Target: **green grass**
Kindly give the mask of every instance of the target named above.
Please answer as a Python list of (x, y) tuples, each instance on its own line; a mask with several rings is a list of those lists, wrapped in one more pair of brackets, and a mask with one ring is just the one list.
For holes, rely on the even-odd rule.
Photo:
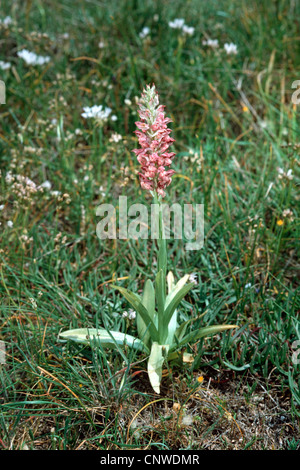
[[(7, 105), (0, 105), (0, 204), (5, 206), (0, 212), (0, 339), (6, 342), (7, 361), (0, 369), (0, 448), (85, 449), (155, 448), (160, 449), (299, 448), (300, 368), (292, 362), (292, 343), (299, 338), (299, 106), (291, 104), (292, 82), (299, 78), (299, 4), (288, 1), (178, 1), (167, 2), (136, 1), (59, 1), (13, 1), (13, 6), (3, 5), (0, 18), (10, 15), (15, 22), (1, 29), (1, 60), (12, 63), (10, 70), (0, 71), (7, 88)], [(95, 351), (57, 340), (59, 332), (70, 328), (99, 326), (135, 334), (135, 327), (120, 315), (129, 304), (110, 286), (112, 279), (136, 292), (143, 287), (143, 280), (155, 272), (151, 241), (118, 240), (102, 241), (97, 239), (95, 207), (104, 202), (116, 205), (120, 194), (128, 196), (131, 202), (152, 202), (137, 182), (138, 163), (131, 150), (137, 146), (134, 134), (137, 109), (135, 99), (146, 84), (154, 82), (173, 122), (175, 176), (166, 196), (166, 202), (205, 203), (205, 241), (203, 249), (195, 252), (184, 251), (184, 241), (169, 241), (169, 267), (178, 275), (196, 272), (200, 282), (182, 304), (180, 320), (193, 319), (194, 328), (217, 323), (237, 323), (240, 328), (186, 347), (195, 356), (194, 363), (166, 372), (160, 397), (153, 394), (147, 378), (145, 357), (126, 351), (124, 357), (108, 351)], [(53, 188), (22, 198), (7, 179), (8, 172), (28, 177), (38, 185), (49, 179)], [(82, 107), (96, 104), (110, 106), (118, 119), (100, 128), (81, 117)], [(16, 54), (22, 48), (52, 57), (50, 63), (42, 67), (27, 66)], [(184, 36), (167, 24), (175, 18), (184, 18), (187, 24), (196, 28), (193, 36)], [(223, 44), (237, 43), (238, 55), (226, 55)], [(279, 178), (278, 168), (292, 169), (293, 179)], [(206, 38), (219, 39), (218, 50), (201, 44)], [(152, 30), (144, 41), (138, 35), (145, 25)], [(117, 144), (109, 139), (115, 131), (123, 136)], [(193, 416), (193, 425), (185, 424), (184, 415)], [(203, 384), (196, 381), (203, 374)]]

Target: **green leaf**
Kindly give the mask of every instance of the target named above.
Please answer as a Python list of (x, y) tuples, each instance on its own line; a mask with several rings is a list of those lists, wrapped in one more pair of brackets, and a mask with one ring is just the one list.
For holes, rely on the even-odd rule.
[(166, 338), (163, 338), (163, 342), (171, 346), (173, 344), (174, 340), (175, 332), (177, 328), (177, 310), (175, 309), (174, 311), (167, 327), (167, 334)]
[(242, 366), (235, 366), (229, 362), (224, 360), (222, 360), (222, 363), (228, 367), (229, 368), (235, 371), (243, 371), (247, 369), (248, 368), (250, 368), (250, 364), (246, 364)]
[(174, 287), (174, 277), (173, 280), (173, 287), (171, 291), (169, 291), (169, 293), (166, 299), (165, 309), (167, 307), (175, 296), (182, 288), (185, 285), (189, 278), (189, 275), (187, 274), (180, 279)]
[(164, 316), (164, 325), (168, 325), (175, 310), (181, 301), (190, 290), (194, 287), (194, 283), (190, 283), (188, 284), (183, 286), (180, 290), (176, 292), (165, 309)]
[[(189, 275), (186, 275), (178, 281), (176, 285), (175, 284), (173, 273), (169, 272), (167, 277), (168, 285), (168, 295), (165, 302), (165, 310), (171, 302), (175, 297), (176, 295), (180, 291), (189, 279)], [(168, 329), (167, 336), (163, 338), (161, 342), (172, 345), (174, 341), (174, 337), (177, 327), (177, 310), (175, 309), (172, 314), (169, 322), (167, 327)]]
[(148, 360), (148, 374), (150, 382), (155, 392), (159, 394), (160, 392), (160, 386), (162, 375), (162, 368), (164, 361), (168, 354), (169, 345), (159, 345), (156, 341), (152, 345), (149, 359)]
[(189, 319), (181, 324), (176, 330), (175, 335), (177, 339), (178, 342), (182, 339), (186, 331), (188, 324), (191, 323), (192, 319)]
[(132, 306), (137, 313), (142, 317), (142, 319), (147, 327), (151, 336), (152, 341), (158, 341), (158, 331), (153, 320), (149, 314), (148, 311), (142, 303), (140, 296), (122, 287), (112, 285), (112, 287), (120, 291), (126, 299)]
[(117, 348), (116, 344), (117, 345), (124, 346), (126, 345), (136, 350), (143, 351), (148, 353), (149, 351), (142, 341), (130, 335), (119, 332), (111, 331), (109, 332), (102, 328), (98, 329), (90, 328), (83, 328), (81, 329), (76, 329), (68, 330), (59, 334), (60, 338), (71, 340), (78, 343), (83, 344), (90, 345), (93, 340), (96, 344), (99, 343), (104, 348)]
[[(157, 328), (156, 320), (157, 321), (155, 309), (155, 293), (152, 281), (148, 279), (145, 283), (144, 288), (142, 299), (142, 303), (148, 312), (150, 317), (154, 323)], [(148, 346), (150, 342), (151, 337), (146, 324), (143, 319), (141, 315), (137, 314), (137, 326), (139, 338)]]
[(179, 343), (179, 347), (192, 341), (195, 341), (203, 337), (205, 337), (230, 329), (236, 328), (239, 326), (235, 325), (212, 325), (214, 326), (210, 326), (204, 327), (202, 328), (197, 331), (192, 332), (185, 336)]
[(167, 276), (168, 293), (169, 295), (172, 292), (175, 286), (175, 282), (173, 273), (170, 271)]

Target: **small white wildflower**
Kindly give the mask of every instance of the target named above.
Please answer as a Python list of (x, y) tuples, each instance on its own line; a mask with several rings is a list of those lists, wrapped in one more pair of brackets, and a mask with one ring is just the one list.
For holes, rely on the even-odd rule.
[(14, 177), (10, 171), (9, 170), (6, 174), (5, 179), (6, 183), (10, 184), (13, 181)]
[(13, 226), (13, 222), (10, 220), (8, 221), (7, 222), (7, 226), (10, 228), (14, 227)]
[(10, 16), (6, 16), (2, 21), (0, 18), (0, 24), (7, 26), (13, 22), (12, 18)]
[(286, 172), (281, 168), (277, 168), (278, 173), (278, 177), (279, 179), (283, 179), (285, 178), (289, 180), (293, 180), (294, 176), (292, 173), (292, 169), (288, 169), (288, 171)]
[(213, 48), (217, 48), (219, 47), (219, 43), (218, 39), (212, 39), (208, 38), (210, 39), (204, 40), (201, 42), (203, 43), (201, 44), (206, 45)]
[(71, 199), (68, 193), (65, 193), (65, 195), (64, 193), (60, 199), (60, 201), (64, 201), (66, 204), (70, 204), (71, 200)]
[(124, 102), (127, 106), (131, 106), (132, 104), (131, 100), (129, 99), (125, 99)]
[(61, 192), (59, 191), (54, 190), (56, 191), (51, 191), (51, 195), (55, 197), (59, 197), (61, 194)]
[(103, 196), (105, 196), (106, 193), (102, 185), (101, 187), (100, 185), (99, 189), (99, 193)]
[(89, 175), (85, 175), (83, 179), (84, 181), (88, 181), (89, 179)]
[(267, 129), (269, 125), (269, 124), (268, 122), (264, 120), (260, 120), (259, 122), (262, 129)]
[(277, 169), (278, 173), (278, 178), (281, 179), (283, 178), (284, 174), (285, 174), (283, 169), (278, 167)]
[(1, 206), (0, 204), (0, 210), (3, 210), (5, 206), (4, 205), (3, 203)]
[(117, 121), (117, 119), (118, 119), (116, 115), (112, 115), (111, 118), (112, 121)]
[(132, 320), (136, 318), (136, 314), (134, 310), (130, 309), (128, 312), (126, 311), (123, 312), (122, 315), (123, 318), (129, 318), (127, 319)]
[(50, 190), (52, 186), (51, 182), (47, 180), (43, 182), (38, 188), (39, 189), (44, 188), (42, 189)]
[(104, 41), (100, 40), (102, 41), (99, 41), (98, 46), (101, 50), (102, 49), (106, 46), (105, 45)]
[(57, 243), (58, 243), (62, 235), (62, 234), (63, 233), (59, 232), (54, 239), (54, 242)]
[(136, 317), (136, 312), (132, 309), (131, 308), (128, 312), (128, 316), (129, 320), (134, 320)]
[(184, 25), (184, 19), (180, 18), (177, 18), (172, 21), (171, 21), (168, 23), (170, 28), (177, 29), (182, 29)]
[(236, 45), (233, 43), (225, 43), (224, 46), (224, 48), (226, 52), (228, 55), (231, 54), (237, 54), (238, 50), (237, 52), (237, 45)]
[(122, 140), (122, 136), (120, 134), (114, 133), (113, 133), (108, 141), (117, 143)]
[(197, 275), (196, 273), (192, 273), (189, 277), (189, 282), (191, 282), (195, 284), (196, 285), (198, 284), (197, 279)]
[(25, 49), (22, 50), (17, 52), (18, 57), (22, 58), (28, 65), (44, 65), (44, 64), (49, 62), (51, 57), (47, 56), (43, 57), (36, 54)]
[(29, 298), (29, 299), (31, 303), (33, 308), (36, 309), (37, 309), (37, 304), (34, 298)]
[(252, 284), (251, 283), (247, 283), (245, 286), (245, 289), (247, 289), (251, 288)]
[(289, 209), (285, 209), (282, 214), (283, 217), (286, 218), (290, 218), (292, 222), (294, 220), (293, 217), (293, 212)]
[(7, 62), (5, 62), (1, 60), (0, 61), (0, 69), (4, 70), (8, 70), (11, 66), (11, 64)]
[(195, 29), (196, 28), (192, 27), (186, 25), (183, 25), (182, 29), (183, 33), (191, 36), (194, 34)]
[(184, 426), (192, 426), (193, 424), (193, 416), (188, 414), (184, 416), (181, 423)]
[(84, 111), (81, 115), (85, 118), (87, 119), (94, 118), (102, 121), (106, 121), (110, 115), (112, 111), (110, 107), (105, 107), (104, 109), (102, 105), (95, 105), (91, 107), (84, 107), (83, 110)]
[(146, 38), (149, 34), (150, 32), (150, 28), (148, 27), (144, 27), (140, 33), (139, 32), (139, 37), (142, 39)]

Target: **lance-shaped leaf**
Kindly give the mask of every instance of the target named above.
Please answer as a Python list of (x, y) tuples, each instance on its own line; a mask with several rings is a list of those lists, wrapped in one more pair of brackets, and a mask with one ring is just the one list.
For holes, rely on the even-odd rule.
[(179, 304), (188, 292), (194, 287), (194, 283), (190, 283), (185, 285), (178, 291), (172, 297), (169, 303), (165, 308), (164, 317), (164, 325), (168, 325), (175, 310), (178, 306)]
[(175, 331), (176, 331), (178, 325), (177, 324), (177, 310), (175, 309), (168, 324), (167, 329), (166, 335), (164, 339), (164, 343), (169, 345), (171, 346), (174, 342)]
[(204, 327), (196, 331), (194, 331), (184, 336), (177, 346), (178, 347), (179, 347), (193, 341), (195, 341), (204, 337), (216, 334), (217, 333), (222, 332), (229, 329), (233, 329), (239, 327), (236, 325), (215, 325), (211, 326)]
[(163, 270), (161, 270), (156, 274), (155, 285), (155, 291), (157, 303), (158, 319), (158, 341), (160, 344), (164, 344), (164, 340), (167, 334), (167, 330), (164, 326), (164, 319), (165, 297), (165, 278)]
[(159, 394), (160, 392), (160, 386), (162, 375), (162, 369), (163, 363), (168, 354), (169, 346), (167, 345), (159, 345), (156, 341), (152, 345), (149, 359), (148, 360), (148, 374), (150, 382), (155, 392)]
[(80, 329), (76, 329), (68, 330), (59, 334), (60, 338), (71, 340), (78, 343), (83, 344), (90, 345), (91, 342), (97, 345), (98, 342), (104, 348), (108, 348), (112, 349), (117, 348), (117, 345), (122, 346), (126, 345), (136, 350), (147, 352), (149, 352), (148, 348), (144, 344), (141, 340), (130, 335), (119, 332), (111, 331), (109, 332), (104, 329), (84, 328)]
[[(149, 315), (154, 323), (157, 327), (157, 321), (155, 309), (155, 293), (152, 281), (148, 279), (145, 283), (142, 299), (142, 303), (148, 312)], [(137, 326), (139, 338), (148, 346), (150, 342), (151, 337), (146, 324), (143, 319), (141, 315), (137, 314)]]
[(120, 291), (126, 299), (132, 306), (137, 313), (140, 314), (143, 320), (146, 325), (151, 336), (152, 341), (158, 341), (158, 331), (155, 325), (154, 321), (149, 314), (147, 309), (142, 303), (140, 296), (122, 287), (116, 286), (111, 286)]
[(192, 319), (190, 319), (184, 322), (176, 329), (175, 336), (176, 339), (174, 340), (178, 343), (179, 343), (183, 337), (185, 335), (188, 324), (191, 323)]
[[(165, 304), (165, 309), (169, 305), (171, 300), (176, 294), (186, 283), (190, 275), (186, 275), (182, 278), (175, 285), (174, 274), (170, 271), (167, 277), (168, 291), (168, 295)], [(178, 329), (177, 326), (177, 310), (175, 309), (172, 315), (168, 325), (168, 329), (167, 336), (164, 341), (165, 344), (173, 345), (175, 333), (179, 341), (177, 333)]]
[(175, 282), (173, 272), (171, 271), (170, 270), (167, 276), (168, 293), (169, 295), (172, 292), (175, 286)]
[[(178, 281), (176, 285), (174, 285), (174, 276), (173, 279), (169, 278), (170, 272), (168, 275), (168, 281), (169, 291), (165, 304), (165, 308), (169, 305), (172, 300), (176, 295), (182, 288), (187, 282), (189, 278), (189, 276), (188, 274), (184, 276)], [(171, 291), (170, 289), (171, 287)]]

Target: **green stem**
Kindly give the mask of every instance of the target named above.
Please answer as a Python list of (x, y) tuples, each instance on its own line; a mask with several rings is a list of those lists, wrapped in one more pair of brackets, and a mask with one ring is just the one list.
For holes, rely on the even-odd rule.
[(159, 211), (158, 216), (159, 233), (158, 244), (158, 253), (157, 264), (158, 272), (156, 278), (156, 297), (158, 301), (158, 326), (159, 344), (163, 344), (164, 338), (164, 323), (163, 318), (165, 301), (166, 297), (166, 284), (167, 262), (166, 243), (161, 200), (155, 191), (154, 196), (154, 201), (158, 206)]
[(163, 272), (164, 278), (165, 280), (167, 269), (167, 260), (166, 243), (164, 225), (163, 220), (162, 207), (161, 200), (158, 196), (156, 192), (154, 194), (154, 200), (155, 204), (158, 204), (159, 208), (159, 230), (158, 249), (159, 247), (158, 256), (158, 273), (161, 269)]

